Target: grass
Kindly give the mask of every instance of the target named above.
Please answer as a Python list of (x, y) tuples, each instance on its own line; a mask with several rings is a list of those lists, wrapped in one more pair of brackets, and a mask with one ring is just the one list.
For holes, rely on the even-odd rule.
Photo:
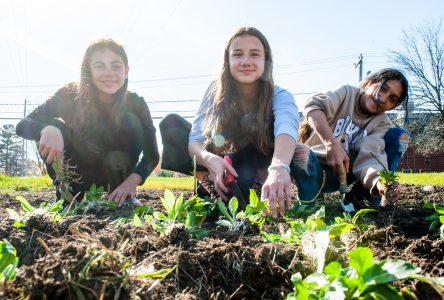
[(164, 190), (167, 189), (189, 190), (193, 190), (194, 187), (193, 182), (193, 177), (182, 177), (178, 178), (174, 177), (149, 177), (145, 182), (141, 188), (156, 189)]
[(0, 192), (6, 194), (11, 193), (22, 190), (28, 190), (32, 192), (37, 192), (44, 188), (52, 188), (53, 186), (52, 181), (49, 176), (35, 177), (18, 177), (0, 176)]
[[(51, 188), (53, 187), (51, 179), (47, 176), (39, 177), (18, 177), (0, 176), (0, 193), (11, 193), (22, 190), (28, 190), (32, 192), (37, 192), (44, 188)], [(189, 190), (193, 189), (193, 177), (183, 177), (179, 178), (173, 177), (149, 177), (141, 188), (150, 189), (156, 189), (163, 190), (168, 189)], [(420, 174), (402, 173), (397, 173), (400, 175), (399, 182), (402, 184), (429, 185), (437, 185), (444, 186), (444, 172), (439, 173), (424, 173)]]
[[(18, 177), (0, 176), (0, 193), (9, 194), (18, 191), (25, 190), (33, 192), (37, 192), (45, 188), (53, 188), (52, 180), (48, 176), (36, 177)], [(163, 190), (168, 189), (193, 190), (193, 177), (187, 177), (177, 178), (175, 177), (148, 177), (143, 186), (138, 188), (155, 189)]]
[(399, 182), (402, 184), (428, 185), (436, 185), (443, 186), (444, 184), (444, 172), (439, 172), (441, 173), (419, 173), (421, 174), (415, 173), (416, 174), (408, 173), (398, 173), (396, 174), (400, 175)]

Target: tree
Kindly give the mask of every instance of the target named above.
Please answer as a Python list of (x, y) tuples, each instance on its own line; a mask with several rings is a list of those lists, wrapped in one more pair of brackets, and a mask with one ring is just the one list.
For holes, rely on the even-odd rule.
[(0, 168), (5, 174), (17, 176), (23, 174), (24, 169), (23, 162), (23, 152), (22, 143), (18, 136), (15, 134), (14, 125), (7, 124), (0, 127)]
[(411, 99), (414, 103), (414, 110), (423, 116), (416, 118), (415, 123), (408, 127), (414, 127), (413, 140), (417, 144), (419, 152), (426, 153), (434, 152), (439, 149), (443, 149), (444, 141), (444, 108), (443, 104), (444, 96), (444, 37), (442, 31), (442, 19), (437, 24), (432, 23), (414, 28), (409, 32), (403, 31), (403, 51), (391, 51), (391, 60), (396, 63), (408, 73), (411, 89)]

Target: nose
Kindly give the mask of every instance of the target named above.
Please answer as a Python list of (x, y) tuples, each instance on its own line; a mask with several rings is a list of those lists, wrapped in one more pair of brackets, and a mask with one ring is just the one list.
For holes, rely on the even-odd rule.
[(105, 71), (104, 75), (107, 77), (112, 77), (114, 74), (114, 70), (113, 72), (112, 68), (106, 68)]
[(241, 61), (241, 65), (250, 65), (250, 60), (248, 56), (246, 55), (247, 56), (243, 56)]

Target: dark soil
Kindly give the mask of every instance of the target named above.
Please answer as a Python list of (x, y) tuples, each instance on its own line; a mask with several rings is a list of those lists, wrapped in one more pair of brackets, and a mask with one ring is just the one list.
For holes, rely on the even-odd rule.
[[(0, 195), (0, 239), (6, 239), (15, 247), (20, 258), (19, 269), (16, 279), (3, 287), (2, 299), (78, 299), (82, 296), (86, 299), (281, 299), (292, 290), (291, 275), (300, 271), (304, 277), (313, 271), (313, 265), (299, 246), (280, 243), (264, 243), (258, 231), (228, 231), (211, 223), (206, 225), (211, 231), (210, 236), (200, 240), (191, 239), (185, 234), (180, 235), (181, 228), (173, 228), (179, 232), (179, 238), (174, 240), (161, 236), (148, 225), (137, 227), (128, 224), (119, 226), (110, 224), (113, 218), (109, 215), (87, 215), (64, 218), (60, 223), (53, 223), (50, 219), (39, 216), (32, 228), (14, 228), (6, 208), (19, 210), (20, 206), (14, 199), (16, 195)], [(424, 201), (444, 204), (444, 187), (436, 187), (430, 192), (425, 192), (421, 186), (402, 186), (400, 204), (396, 207), (372, 207), (378, 211), (365, 215), (362, 221), (370, 225), (367, 230), (363, 230), (359, 239), (349, 243), (353, 246), (367, 246), (371, 248), (375, 258), (380, 260), (390, 258), (407, 260), (421, 268), (421, 273), (432, 276), (444, 276), (444, 241), (439, 238), (439, 232), (429, 232), (430, 222), (424, 219), (434, 212), (423, 207)], [(397, 287), (411, 289), (419, 299), (444, 299), (442, 292), (416, 281), (404, 282)], [(158, 210), (163, 210), (160, 201), (163, 191), (153, 190), (139, 191), (138, 199)], [(18, 192), (36, 207), (42, 202), (51, 202), (54, 197), (54, 190), (45, 190), (39, 193)], [(329, 195), (325, 202), (328, 221), (342, 214), (336, 195)], [(139, 278), (132, 275), (136, 268), (148, 272), (172, 268), (178, 266), (171, 273), (163, 278)], [(345, 263), (347, 258), (343, 253), (330, 256), (330, 258)], [(277, 225), (267, 229), (277, 232), (281, 226)], [(184, 198), (190, 197), (192, 192), (184, 191)], [(177, 196), (181, 191), (173, 191)]]

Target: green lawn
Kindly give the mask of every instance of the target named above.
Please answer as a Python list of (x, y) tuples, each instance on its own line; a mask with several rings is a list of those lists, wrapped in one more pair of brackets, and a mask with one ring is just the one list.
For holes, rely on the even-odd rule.
[[(52, 188), (52, 181), (48, 176), (38, 177), (16, 177), (0, 176), (0, 193), (11, 193), (20, 190), (40, 191), (43, 188)], [(177, 178), (173, 177), (149, 177), (141, 188), (147, 188), (164, 190), (164, 189), (193, 190), (193, 177), (187, 177)], [(399, 182), (403, 184), (430, 185), (439, 185), (444, 186), (444, 172), (439, 173), (424, 173), (420, 174), (398, 173), (400, 175)]]
[[(49, 176), (35, 177), (18, 177), (0, 176), (0, 193), (12, 193), (18, 190), (28, 190), (34, 192), (39, 191), (44, 188), (49, 188), (53, 187), (52, 181)], [(165, 189), (193, 190), (193, 177), (174, 178), (176, 177), (149, 177), (141, 188), (147, 188), (164, 190)]]
[(423, 173), (419, 174), (403, 173), (397, 173), (400, 175), (399, 182), (402, 184), (406, 184), (427, 185), (439, 185), (443, 186), (444, 184), (444, 172), (440, 172), (442, 173)]

